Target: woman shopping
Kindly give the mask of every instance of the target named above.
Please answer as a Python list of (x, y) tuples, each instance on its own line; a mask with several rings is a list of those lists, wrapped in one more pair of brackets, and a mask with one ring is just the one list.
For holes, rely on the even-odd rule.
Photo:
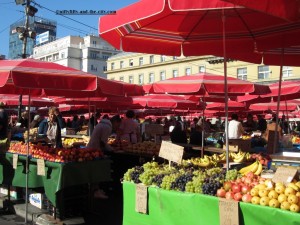
[(134, 111), (130, 110), (129, 109), (126, 113), (126, 118), (123, 119), (119, 128), (119, 133), (118, 131), (119, 137), (119, 139), (124, 140), (126, 140), (131, 143), (137, 143), (140, 139), (140, 135), (139, 126), (138, 122), (134, 119), (135, 115)]

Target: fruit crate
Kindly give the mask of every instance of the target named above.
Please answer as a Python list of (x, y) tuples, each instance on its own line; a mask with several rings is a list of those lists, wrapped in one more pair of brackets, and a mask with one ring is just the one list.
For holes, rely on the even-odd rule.
[[(241, 150), (241, 151), (246, 152), (250, 152), (251, 150), (251, 140), (249, 139), (245, 140), (241, 139), (230, 139), (229, 142), (229, 151), (237, 152)], [(226, 146), (224, 143), (223, 148), (225, 150), (226, 150)]]

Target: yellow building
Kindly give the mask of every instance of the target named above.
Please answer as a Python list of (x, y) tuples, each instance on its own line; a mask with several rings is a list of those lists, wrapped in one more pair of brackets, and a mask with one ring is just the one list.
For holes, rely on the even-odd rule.
[[(195, 74), (200, 72), (204, 72), (221, 75), (224, 74), (223, 59), (213, 56), (181, 57), (136, 53), (127, 53), (123, 52), (109, 58), (107, 62), (107, 79), (116, 80), (137, 84), (147, 84), (174, 77)], [(279, 66), (273, 66), (253, 64), (229, 59), (227, 72), (229, 76), (254, 82), (265, 83), (269, 83), (278, 81), (280, 68)], [(283, 67), (283, 80), (300, 79), (300, 67)]]

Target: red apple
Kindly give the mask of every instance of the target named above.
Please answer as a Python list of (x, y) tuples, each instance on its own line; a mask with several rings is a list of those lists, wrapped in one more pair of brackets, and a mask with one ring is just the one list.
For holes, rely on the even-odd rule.
[(249, 193), (251, 189), (251, 187), (247, 185), (243, 185), (241, 189), (241, 192), (244, 194)]
[(230, 191), (228, 191), (227, 193), (226, 191), (225, 198), (229, 200), (234, 199), (234, 193)]
[(239, 201), (241, 201), (243, 196), (240, 192), (236, 193), (234, 195), (234, 200)]
[(232, 192), (235, 193), (241, 192), (241, 185), (239, 184), (233, 184), (231, 188)]
[(225, 197), (226, 193), (226, 191), (222, 188), (221, 188), (217, 190), (217, 196), (223, 198)]
[(249, 172), (248, 172), (246, 176), (247, 176), (247, 178), (253, 179), (255, 174), (251, 171)]
[(248, 194), (244, 194), (242, 197), (242, 201), (245, 202), (250, 203), (252, 198), (252, 196), (251, 195), (247, 193)]

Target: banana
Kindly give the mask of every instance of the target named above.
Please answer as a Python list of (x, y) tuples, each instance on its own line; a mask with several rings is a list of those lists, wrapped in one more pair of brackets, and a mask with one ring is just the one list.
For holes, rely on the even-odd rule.
[(210, 165), (210, 161), (208, 157), (203, 157), (205, 158), (201, 158), (197, 165), (201, 167), (208, 167)]
[(239, 157), (234, 158), (233, 161), (239, 163), (243, 162), (245, 157), (245, 153), (241, 154), (240, 153)]
[(254, 172), (253, 170), (254, 174), (259, 175), (261, 174), (262, 170), (262, 165), (259, 161), (258, 163), (258, 167), (256, 171)]
[(298, 192), (299, 191), (299, 187), (297, 185), (293, 183), (289, 183), (288, 186), (289, 187), (293, 188), (294, 190)]
[(297, 181), (295, 185), (299, 187), (300, 189), (300, 181), (298, 181), (298, 183)]
[(250, 165), (239, 170), (239, 174), (240, 173), (243, 175), (247, 174), (249, 172), (256, 172), (256, 171), (258, 167), (258, 161), (256, 161)]

